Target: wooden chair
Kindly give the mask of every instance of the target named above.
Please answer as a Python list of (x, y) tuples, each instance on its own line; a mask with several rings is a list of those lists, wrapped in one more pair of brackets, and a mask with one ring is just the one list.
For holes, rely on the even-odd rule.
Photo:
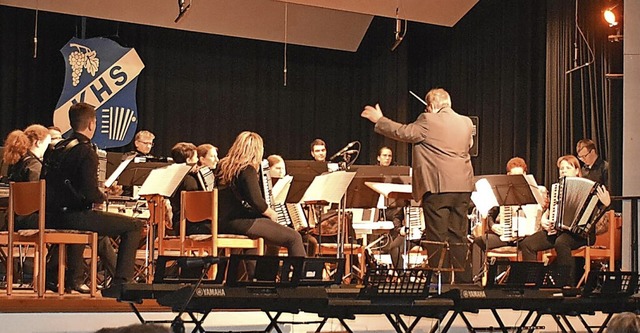
[[(210, 255), (217, 256), (220, 249), (224, 250), (226, 256), (230, 255), (231, 249), (257, 249), (257, 254), (264, 255), (264, 242), (262, 238), (256, 239), (251, 239), (246, 236), (241, 235), (223, 234), (218, 234), (218, 189), (211, 191), (184, 191), (181, 193), (180, 232), (180, 251), (182, 255), (196, 252), (200, 255), (204, 255), (207, 251)], [(186, 226), (189, 221), (202, 221), (205, 220), (211, 220), (211, 236), (196, 235), (186, 236)]]
[[(57, 230), (45, 229), (46, 186), (44, 180), (32, 182), (11, 182), (8, 212), (8, 231), (0, 234), (0, 243), (7, 245), (7, 295), (12, 295), (13, 273), (13, 253), (15, 244), (31, 244), (35, 245), (34, 266), (34, 287), (39, 297), (43, 297), (46, 283), (46, 245), (58, 244), (59, 248), (59, 257), (58, 278), (59, 284), (58, 293), (64, 296), (64, 281), (66, 256), (65, 245), (72, 244), (90, 245), (91, 249), (91, 296), (95, 298), (97, 275), (97, 246), (98, 235), (94, 232), (83, 232), (71, 230)], [(15, 216), (26, 216), (38, 213), (38, 230), (23, 230), (15, 232)]]
[[(608, 271), (615, 271), (615, 263), (616, 259), (620, 259), (621, 253), (621, 232), (622, 222), (620, 217), (617, 217), (614, 210), (610, 210), (606, 213), (604, 218), (608, 219), (608, 227), (606, 231), (596, 236), (596, 242), (591, 246), (583, 246), (572, 251), (572, 256), (577, 257), (583, 257), (585, 260), (584, 273), (581, 277), (577, 285), (579, 287), (584, 283), (591, 269), (591, 262), (595, 260), (608, 261)], [(550, 250), (545, 256), (551, 260), (556, 254), (554, 250)]]

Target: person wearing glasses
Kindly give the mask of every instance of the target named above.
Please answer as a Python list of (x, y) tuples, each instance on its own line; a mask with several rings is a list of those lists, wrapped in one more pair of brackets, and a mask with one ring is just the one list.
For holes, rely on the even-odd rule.
[(134, 142), (135, 150), (125, 153), (122, 158), (124, 160), (128, 158), (132, 155), (136, 157), (153, 158), (153, 155), (150, 154), (152, 148), (154, 144), (155, 135), (149, 131), (145, 130), (140, 130), (142, 131), (137, 132), (134, 138)]
[(578, 159), (582, 162), (581, 171), (583, 177), (604, 185), (609, 187), (608, 180), (608, 174), (609, 166), (608, 162), (598, 155), (595, 143), (589, 139), (582, 139), (577, 142), (576, 149)]

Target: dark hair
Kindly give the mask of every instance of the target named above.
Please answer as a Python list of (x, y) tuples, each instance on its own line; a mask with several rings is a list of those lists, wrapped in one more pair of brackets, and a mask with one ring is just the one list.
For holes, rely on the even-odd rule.
[(316, 138), (318, 139), (313, 140), (310, 145), (310, 150), (313, 151), (314, 147), (314, 146), (319, 145), (325, 146), (326, 149), (326, 144), (322, 139)]
[(70, 124), (74, 131), (78, 131), (86, 129), (93, 119), (94, 121), (96, 117), (96, 110), (92, 105), (82, 102), (71, 105), (69, 112), (69, 118)]
[(171, 152), (171, 156), (175, 163), (184, 163), (191, 158), (196, 154), (197, 150), (196, 146), (192, 143), (184, 142), (179, 142), (173, 146)]
[(386, 146), (383, 146), (378, 149), (377, 156), (380, 156), (382, 154), (382, 150), (386, 149), (391, 151), (393, 155), (393, 151), (390, 147)]

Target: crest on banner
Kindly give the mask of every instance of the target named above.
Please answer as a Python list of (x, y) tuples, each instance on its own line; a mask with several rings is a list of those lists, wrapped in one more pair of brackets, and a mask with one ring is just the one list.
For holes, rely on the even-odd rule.
[(53, 116), (53, 123), (65, 133), (71, 130), (68, 114), (70, 106), (79, 102), (84, 102), (92, 105), (96, 108), (97, 126), (96, 132), (92, 140), (99, 148), (121, 147), (131, 142), (137, 129), (138, 117), (136, 98), (137, 79), (144, 66), (135, 49), (122, 47), (111, 39), (103, 38), (79, 39), (74, 37), (60, 49), (66, 66), (64, 86)]

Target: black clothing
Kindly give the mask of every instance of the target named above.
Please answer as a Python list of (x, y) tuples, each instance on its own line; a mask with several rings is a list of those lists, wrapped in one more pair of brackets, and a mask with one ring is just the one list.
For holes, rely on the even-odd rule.
[[(172, 218), (173, 226), (173, 233), (178, 234), (179, 232), (180, 215), (181, 205), (181, 191), (195, 191), (202, 190), (197, 179), (197, 175), (193, 172), (189, 172), (183, 179), (177, 188), (174, 194), (169, 199), (172, 207), (173, 219)], [(206, 220), (208, 221), (196, 222), (191, 221), (186, 224), (186, 235), (201, 234), (211, 234), (211, 220)]]
[[(45, 169), (43, 175), (47, 182), (47, 224), (54, 228), (58, 228), (97, 232), (101, 236), (120, 237), (120, 242), (114, 279), (114, 283), (119, 284), (131, 279), (134, 274), (134, 265), (135, 253), (139, 244), (143, 222), (139, 220), (117, 214), (92, 210), (92, 204), (104, 203), (105, 197), (98, 187), (97, 175), (98, 165), (98, 157), (88, 137), (78, 133), (73, 133), (71, 137), (58, 143), (55, 148), (46, 154), (44, 161)], [(69, 269), (74, 270), (81, 269), (83, 260), (81, 254), (71, 250), (68, 257)]]
[(609, 166), (607, 161), (603, 160), (601, 156), (598, 156), (591, 167), (588, 167), (585, 163), (581, 167), (582, 177), (604, 185), (609, 189), (608, 178), (608, 174)]
[[(305, 257), (305, 251), (301, 235), (293, 229), (279, 224), (261, 215), (269, 208), (261, 193), (257, 169), (251, 166), (246, 166), (227, 186), (219, 187), (219, 232), (223, 233), (247, 235), (251, 238), (263, 238), (268, 245), (267, 254), (277, 254), (278, 247), (286, 247), (290, 256)], [(216, 184), (222, 184), (217, 179)]]
[[(441, 267), (446, 268), (465, 269), (456, 280), (458, 283), (470, 282), (471, 278), (471, 271), (470, 264), (467, 259), (468, 251), (468, 246), (467, 233), (468, 223), (467, 212), (470, 200), (470, 193), (466, 192), (451, 192), (434, 194), (430, 192), (424, 194), (421, 202), (426, 223), (426, 228), (423, 234), (429, 235), (429, 242), (425, 243), (425, 247), (429, 256), (429, 266), (433, 268), (439, 268), (440, 264), (442, 251), (449, 251), (444, 256)], [(445, 281), (450, 277), (448, 273), (443, 274)], [(443, 223), (433, 223), (433, 221), (439, 221)]]
[(37, 157), (30, 151), (27, 151), (25, 155), (24, 155), (14, 164), (9, 166), (7, 174), (9, 181), (18, 182), (39, 181), (42, 167), (42, 161)]
[[(7, 180), (14, 182), (20, 182), (39, 181), (43, 162), (30, 151), (26, 151), (28, 152), (20, 158), (15, 164), (9, 166), (7, 176)], [(33, 229), (38, 229), (38, 214), (34, 213), (26, 216), (16, 216), (14, 223), (14, 230)], [(7, 224), (2, 227), (5, 229)]]

